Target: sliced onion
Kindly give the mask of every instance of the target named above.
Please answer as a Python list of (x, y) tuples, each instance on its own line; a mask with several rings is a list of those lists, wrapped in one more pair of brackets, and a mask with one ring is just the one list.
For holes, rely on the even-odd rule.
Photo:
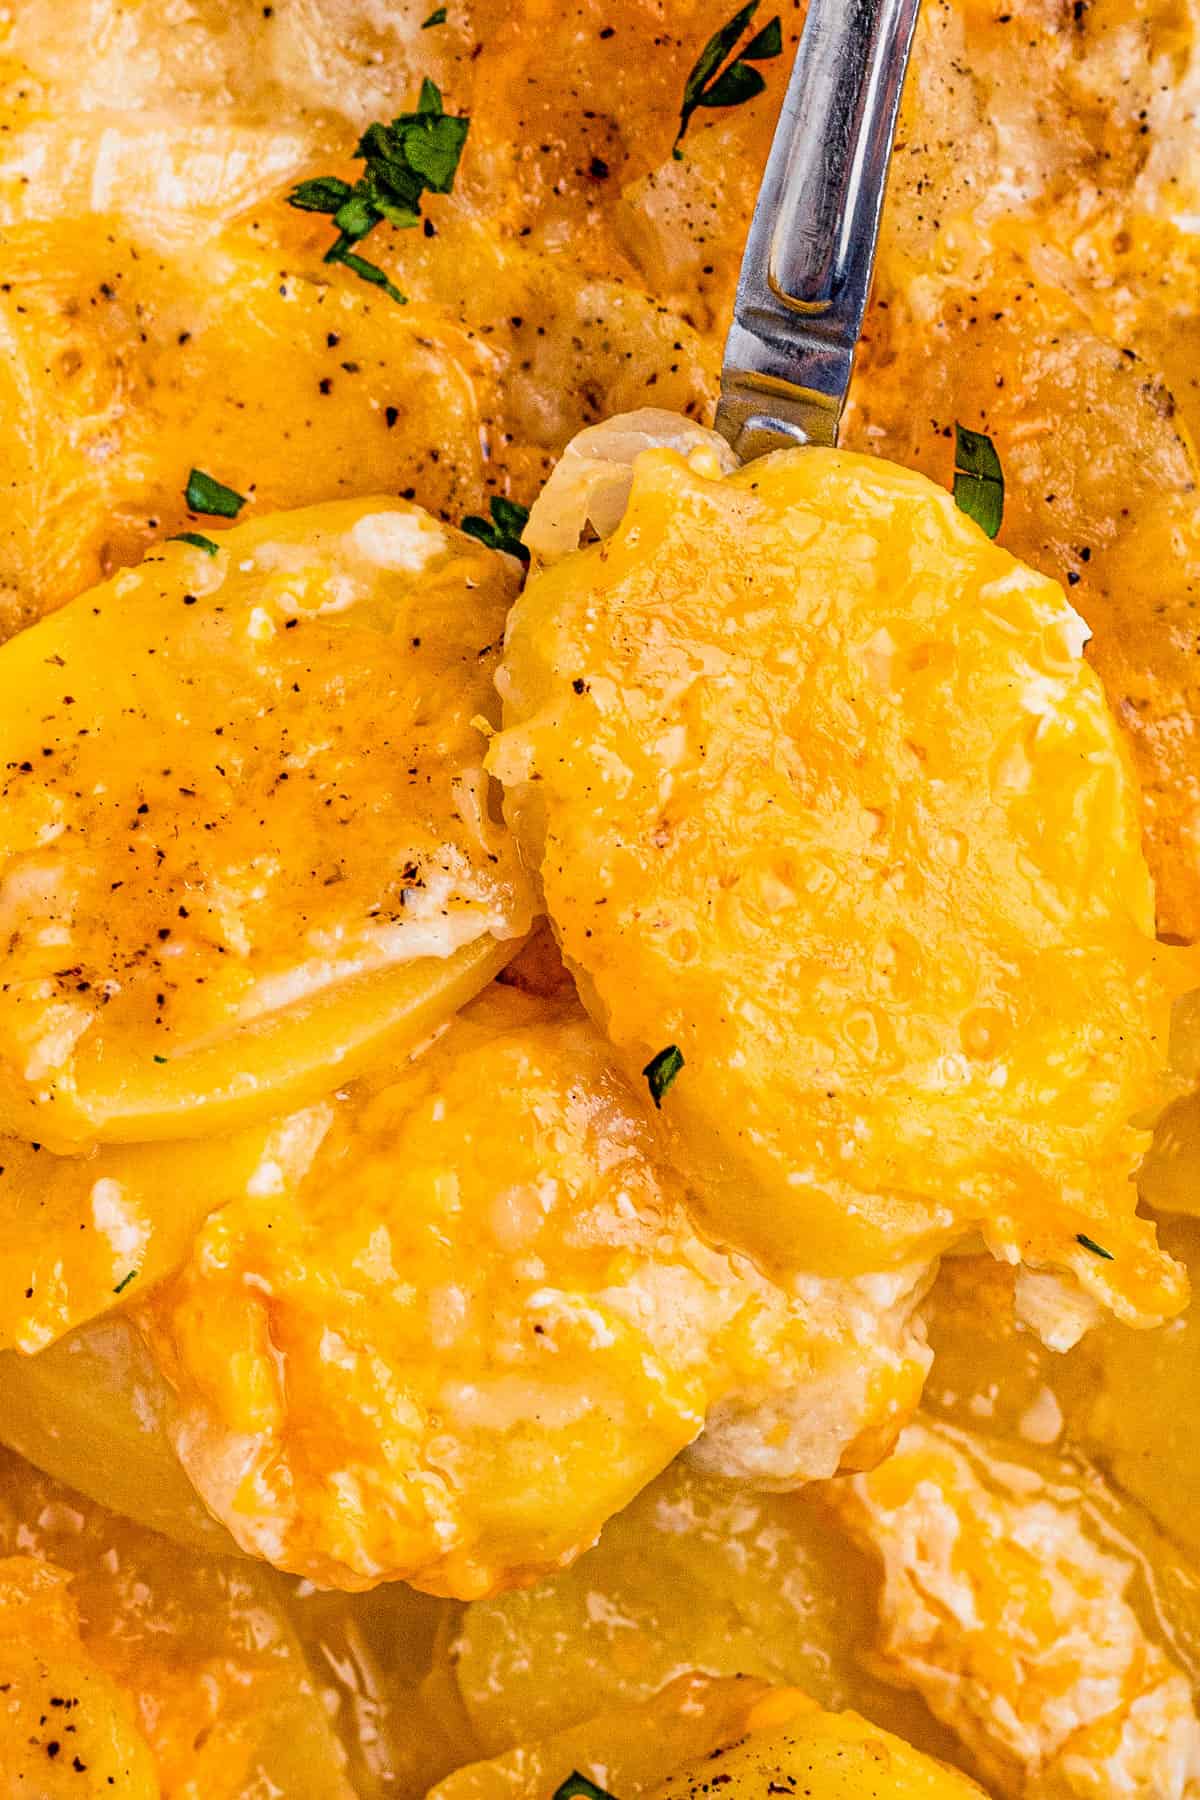
[(632, 465), (640, 452), (653, 448), (670, 448), (689, 458), (697, 451), (709, 452), (715, 459), (714, 473), (728, 474), (739, 465), (733, 451), (718, 433), (668, 410), (648, 408), (620, 415), (581, 431), (571, 440), (532, 509), (522, 540), (541, 564), (551, 563), (577, 548), (589, 527), (601, 538), (611, 535), (623, 517), (632, 484)]

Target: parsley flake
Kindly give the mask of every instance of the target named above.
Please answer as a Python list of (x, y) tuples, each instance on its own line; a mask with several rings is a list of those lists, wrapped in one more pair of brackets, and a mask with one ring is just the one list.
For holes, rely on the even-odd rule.
[[(438, 86), (424, 79), (416, 110), (391, 120), (369, 124), (353, 152), (364, 164), (364, 172), (353, 185), (333, 176), (318, 177), (299, 183), (287, 198), (296, 209), (331, 215), (339, 236), (323, 256), (326, 263), (341, 264), (364, 281), (382, 288), (396, 303), (406, 304), (406, 296), (394, 286), (383, 269), (358, 254), (354, 247), (385, 220), (403, 230), (419, 224), (421, 199), (426, 192), (451, 192), (470, 124), (469, 117), (446, 114)], [(425, 22), (425, 28), (445, 22), (446, 8), (438, 8)]]
[(187, 544), (202, 551), (210, 556), (217, 555), (219, 547), (213, 540), (199, 533), (185, 532), (179, 534), (175, 534), (167, 541), (176, 541)]
[(426, 30), (444, 24), (447, 18), (447, 7), (439, 6), (422, 22), (421, 29)]
[(609, 1793), (576, 1770), (560, 1784), (551, 1800), (614, 1800)]
[(677, 1046), (671, 1044), (656, 1054), (645, 1066), (642, 1072), (647, 1080), (651, 1096), (657, 1109), (661, 1107), (662, 1098), (684, 1066), (684, 1058)]
[(765, 79), (751, 64), (781, 56), (783, 45), (781, 21), (777, 14), (735, 55), (735, 46), (757, 11), (760, 0), (749, 0), (720, 30), (709, 39), (687, 78), (673, 153), (677, 161), (683, 157), (679, 145), (697, 108), (727, 108), (745, 103), (764, 91)]
[(529, 513), (527, 508), (506, 498), (494, 496), (489, 501), (490, 520), (477, 515), (465, 516), (460, 524), (463, 532), (479, 540), (490, 548), (511, 555), (528, 564), (529, 553), (521, 540), (521, 535), (528, 521)]
[(1083, 1233), (1076, 1233), (1076, 1241), (1083, 1247), (1103, 1259), (1109, 1261), (1115, 1261), (1113, 1253), (1109, 1251)]
[(158, 1054), (154, 1054), (153, 1058), (154, 1064), (164, 1065), (168, 1062), (168, 1058)]
[(111, 1291), (116, 1295), (120, 1295), (124, 1290), (135, 1278), (138, 1272), (138, 1269), (131, 1269)]
[(1004, 500), (1004, 479), (1000, 460), (990, 438), (985, 434), (970, 430), (955, 422), (955, 471), (953, 481), (953, 498), (958, 508), (977, 523), (989, 538), (995, 539), (1002, 521)]
[(185, 499), (189, 512), (234, 519), (246, 502), (246, 498), (203, 471), (194, 468), (190, 471), (185, 491)]

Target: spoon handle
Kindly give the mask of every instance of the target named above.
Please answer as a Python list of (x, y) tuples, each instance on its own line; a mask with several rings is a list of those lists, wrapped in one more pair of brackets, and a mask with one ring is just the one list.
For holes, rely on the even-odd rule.
[(716, 425), (743, 460), (794, 444), (835, 444), (872, 275), (880, 219), (899, 103), (920, 0), (810, 0), (805, 25), (760, 190), (742, 262), (732, 324), (725, 349)]

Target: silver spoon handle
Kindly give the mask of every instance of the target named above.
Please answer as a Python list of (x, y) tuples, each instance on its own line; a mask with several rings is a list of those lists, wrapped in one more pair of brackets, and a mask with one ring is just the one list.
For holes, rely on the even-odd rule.
[(920, 0), (809, 0), (808, 13), (750, 228), (724, 360), (716, 426), (744, 460), (795, 443), (831, 445), (836, 439), (871, 279), (894, 130)]

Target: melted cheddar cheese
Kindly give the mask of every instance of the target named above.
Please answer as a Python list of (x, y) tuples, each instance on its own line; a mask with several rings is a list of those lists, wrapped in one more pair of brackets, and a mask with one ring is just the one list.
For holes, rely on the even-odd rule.
[(876, 1289), (846, 1281), (771, 1283), (746, 1260), (706, 1244), (633, 1096), (577, 1004), (498, 987), (460, 1015), (425, 1053), (310, 1110), (312, 1158), (295, 1183), (233, 1199), (199, 1231), (180, 1272), (151, 1299), (145, 1324), (176, 1395), (175, 1447), (202, 1497), (246, 1549), (319, 1582), (353, 1588), (400, 1576), (429, 1591), (472, 1598), (566, 1562), (594, 1539), (603, 1523), (710, 1423), (694, 1454), (716, 1471), (792, 1483), (875, 1459), (914, 1407), (929, 1360), (911, 1321), (923, 1270)]
[(342, 503), (248, 524), (213, 538), (215, 552), (175, 543), (11, 641), (0, 652), (0, 1067), (0, 1124), (62, 1150), (105, 1140), (189, 1137), (243, 1123), (319, 1095), (389, 1043), (418, 1040), (500, 968), (530, 922), (530, 902), (510, 843), (491, 818), (479, 727), (516, 567), (401, 502)]
[(1087, 633), (1058, 588), (991, 544), (923, 477), (840, 451), (783, 452), (718, 481), (702, 449), (688, 462), (670, 450), (637, 459), (627, 513), (614, 536), (537, 574), (512, 611), (501, 675), (505, 728), (488, 753), (582, 994), (634, 1076), (667, 1044), (682, 1053), (682, 1067), (660, 1102), (672, 1149), (700, 1193), (710, 1227), (779, 1264), (840, 1271), (885, 1268), (901, 1255), (932, 1254), (975, 1227), (999, 1256), (1063, 1269), (1131, 1322), (1152, 1323), (1183, 1305), (1187, 1286), (1134, 1212), (1133, 1168), (1147, 1140), (1129, 1121), (1161, 1091), (1171, 996), (1190, 978), (1152, 938), (1152, 889), (1139, 844), (1136, 787), (1097, 678), (1079, 656)]

